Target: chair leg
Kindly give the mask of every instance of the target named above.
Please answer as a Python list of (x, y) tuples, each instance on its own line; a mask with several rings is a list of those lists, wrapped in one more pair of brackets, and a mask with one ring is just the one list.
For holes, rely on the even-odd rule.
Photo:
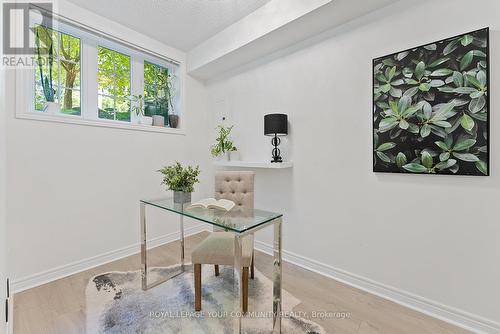
[(201, 311), (201, 264), (194, 264), (194, 275), (195, 295), (195, 311)]
[(248, 310), (248, 299), (249, 283), (249, 279), (248, 281), (249, 275), (249, 269), (248, 267), (244, 267), (243, 269), (242, 278), (243, 298), (243, 313), (246, 313)]
[(214, 265), (215, 271), (215, 276), (219, 276), (220, 272), (219, 271), (219, 265)]
[(251, 269), (250, 276), (251, 274), (251, 279), (254, 279), (254, 264), (255, 254), (255, 250), (252, 255), (251, 265)]

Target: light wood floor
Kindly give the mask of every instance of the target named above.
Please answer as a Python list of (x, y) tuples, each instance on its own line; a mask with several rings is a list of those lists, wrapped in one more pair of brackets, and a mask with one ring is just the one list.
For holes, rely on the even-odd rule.
[[(322, 325), (328, 333), (371, 334), (414, 333), (418, 334), (455, 333), (471, 333), (464, 330), (378, 297), (285, 262), (284, 267), (283, 287), (303, 302), (293, 310), (311, 313), (315, 311), (342, 312), (350, 312), (350, 318), (338, 319), (314, 319), (314, 321)], [(31, 289), (15, 294), (14, 299), (14, 334), (30, 334), (59, 333), (64, 334), (85, 333), (85, 288), (89, 279), (95, 275), (111, 271), (124, 271), (137, 270), (141, 267), (139, 255), (134, 255)], [(162, 266), (176, 263), (178, 259), (175, 255), (180, 243), (176, 242), (150, 250), (149, 262), (151, 266)], [(256, 251), (256, 268), (270, 278), (272, 271), (272, 257)], [(186, 261), (190, 261), (191, 248), (207, 236), (206, 232), (189, 237), (186, 241)]]

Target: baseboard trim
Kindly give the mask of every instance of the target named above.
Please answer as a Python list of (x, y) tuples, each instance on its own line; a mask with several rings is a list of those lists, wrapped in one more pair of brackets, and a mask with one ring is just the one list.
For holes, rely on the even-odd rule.
[[(140, 251), (140, 242), (117, 250), (108, 252), (92, 257), (71, 263), (67, 265), (61, 266), (39, 273), (17, 279), (11, 280), (11, 292), (14, 294), (59, 279), (117, 260), (136, 254)], [(180, 231), (153, 238), (148, 241), (148, 249), (160, 246), (167, 243), (175, 241), (180, 239)], [(185, 236), (196, 234), (207, 230), (203, 223), (196, 226), (185, 229)]]
[[(300, 255), (284, 250), (283, 251), (283, 260), (311, 271), (333, 279), (404, 306), (471, 331), (482, 334), (500, 334), (500, 323), (466, 312), (428, 299), (372, 280), (328, 265)], [(272, 245), (256, 240), (255, 245), (256, 249), (266, 254), (273, 255), (273, 249)]]

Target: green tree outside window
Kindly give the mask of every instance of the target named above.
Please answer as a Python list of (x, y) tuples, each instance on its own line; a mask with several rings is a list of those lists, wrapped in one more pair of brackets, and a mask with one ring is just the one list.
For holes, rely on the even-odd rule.
[(144, 85), (145, 107), (145, 115), (147, 116), (160, 115), (165, 117), (165, 122), (167, 125), (168, 119), (168, 114), (173, 112), (173, 107), (172, 100), (173, 96), (172, 81), (172, 75), (167, 68), (154, 64), (148, 62), (144, 62)]
[[(81, 44), (80, 39), (67, 34), (56, 31), (40, 25), (36, 25), (35, 31), (37, 50), (37, 64), (35, 68), (35, 110), (43, 110), (47, 99), (44, 93), (42, 78), (52, 78), (52, 82), (48, 83), (52, 90), (54, 102), (60, 103), (62, 113), (76, 115), (81, 115), (80, 104), (80, 72)], [(50, 56), (52, 56), (52, 66), (49, 65), (50, 61)]]
[(131, 65), (130, 56), (114, 51), (105, 47), (99, 46), (98, 49), (98, 106), (99, 118), (130, 122), (131, 112), (131, 90), (130, 67)]

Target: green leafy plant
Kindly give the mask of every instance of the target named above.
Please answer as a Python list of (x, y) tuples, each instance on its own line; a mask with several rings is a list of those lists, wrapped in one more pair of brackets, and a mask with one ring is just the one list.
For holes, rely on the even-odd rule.
[(167, 118), (169, 114), (175, 114), (175, 112), (173, 100), (176, 95), (174, 81), (175, 75), (173, 75), (169, 69), (164, 67), (145, 62), (144, 68), (145, 96), (146, 114), (151, 115), (155, 114), (157, 115), (161, 115)]
[(217, 127), (218, 131), (218, 136), (216, 139), (216, 144), (212, 145), (211, 152), (212, 156), (216, 157), (221, 155), (227, 152), (238, 151), (231, 140), (229, 140), (229, 136), (234, 126), (226, 127), (220, 125)]
[[(55, 91), (53, 87), (52, 78), (52, 71), (54, 58), (53, 55), (53, 42), (52, 37), (46, 28), (40, 26), (36, 28), (36, 37), (35, 39), (39, 70), (43, 93), (46, 101), (49, 102), (55, 102)], [(41, 53), (42, 48), (40, 44), (41, 38), (41, 32), (45, 33), (48, 37), (46, 47), (48, 55), (48, 68), (47, 73), (44, 74), (43, 67), (44, 62), (42, 58)]]
[(171, 114), (175, 114), (175, 110), (173, 105), (172, 100), (175, 94), (173, 84), (173, 78), (172, 74), (168, 73), (166, 78), (164, 82), (162, 82), (161, 87), (165, 92), (165, 98), (168, 102), (169, 110)]
[(407, 121), (421, 108), (418, 106), (412, 106), (411, 103), (412, 103), (411, 98), (407, 96), (403, 96), (402, 98), (396, 101), (391, 99), (389, 103), (390, 108), (384, 111), (385, 118), (381, 120), (379, 124), (379, 128), (380, 132), (385, 132), (397, 126), (399, 126), (400, 129), (405, 130), (412, 132), (418, 131), (418, 127), (414, 124)]
[(442, 171), (451, 168), (456, 165), (457, 161), (454, 159), (449, 159), (440, 162), (434, 165), (434, 160), (432, 155), (427, 151), (423, 151), (419, 161), (403, 165), (401, 166), (406, 170), (415, 173), (428, 173), (433, 174), (438, 171)]
[(374, 171), (443, 174), (488, 175), (488, 62), (487, 51), (488, 32), (486, 28), (478, 31), (376, 59), (373, 64), (373, 116), (374, 142), (373, 153)]
[(376, 74), (376, 79), (380, 82), (378, 90), (383, 93), (390, 93), (391, 96), (396, 97), (401, 97), (402, 91), (396, 87), (404, 84), (404, 80), (399, 78), (396, 79), (394, 78), (401, 73), (396, 72), (396, 65), (391, 68), (386, 68), (385, 73), (380, 72)]
[(144, 114), (144, 103), (145, 101), (143, 96), (141, 95), (132, 95), (132, 99), (134, 103), (135, 101), (135, 105), (132, 106), (132, 111), (134, 111), (135, 112), (137, 116), (143, 116)]
[(378, 143), (375, 145), (377, 145), (374, 151), (375, 155), (380, 159), (385, 162), (389, 163), (393, 161), (393, 157), (390, 156), (383, 152), (390, 150), (395, 147), (396, 147), (396, 144), (392, 142), (389, 142), (378, 145)]
[(160, 106), (166, 106), (170, 114), (175, 114), (175, 112), (172, 100), (174, 96), (173, 86), (172, 79), (172, 75), (168, 73), (162, 76), (158, 76), (158, 83), (157, 90), (156, 94), (150, 94), (147, 100), (147, 102), (151, 103), (155, 105), (157, 109), (160, 109)]
[(183, 167), (178, 161), (174, 165), (166, 166), (157, 171), (163, 174), (163, 179), (161, 184), (166, 185), (168, 190), (178, 191), (183, 192), (194, 192), (194, 184), (199, 183), (198, 177), (200, 173), (199, 166), (194, 167), (190, 166)]

